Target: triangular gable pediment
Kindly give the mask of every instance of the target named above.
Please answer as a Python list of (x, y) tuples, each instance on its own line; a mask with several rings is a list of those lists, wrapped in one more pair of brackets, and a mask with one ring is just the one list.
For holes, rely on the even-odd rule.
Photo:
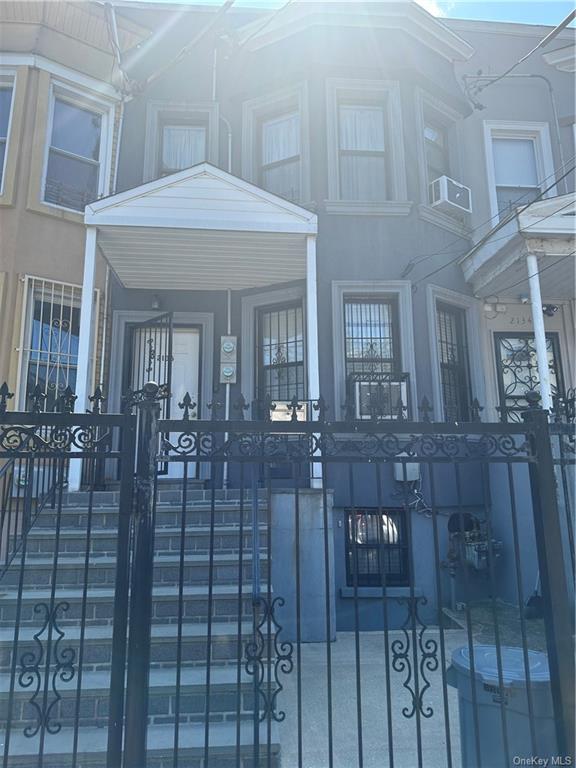
[(85, 220), (86, 225), (105, 226), (134, 226), (164, 228), (268, 232), (282, 232), (312, 234), (317, 233), (317, 217), (311, 212), (207, 163), (203, 163), (193, 167), (95, 202), (86, 207)]

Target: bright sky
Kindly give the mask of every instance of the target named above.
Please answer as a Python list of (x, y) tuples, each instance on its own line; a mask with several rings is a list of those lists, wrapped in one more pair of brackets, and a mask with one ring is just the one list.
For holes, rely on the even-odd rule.
[[(554, 26), (561, 22), (575, 7), (575, 2), (568, 0), (415, 0), (432, 14), (441, 17), (451, 17), (467, 19), (478, 19), (498, 21), (506, 21), (537, 24), (544, 24)], [(235, 6), (240, 7), (274, 8), (281, 7), (287, 0), (236, 0)], [(220, 5), (223, 0), (166, 0), (166, 2), (191, 2), (198, 4)], [(339, 0), (330, 0), (334, 2)]]

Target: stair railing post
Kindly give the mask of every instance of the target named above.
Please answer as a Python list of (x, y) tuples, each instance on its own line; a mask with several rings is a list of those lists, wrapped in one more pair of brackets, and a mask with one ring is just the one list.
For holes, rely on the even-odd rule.
[(574, 616), (568, 584), (562, 530), (557, 499), (557, 490), (548, 418), (548, 412), (539, 408), (532, 408), (522, 414), (527, 427), (528, 436), (534, 458), (529, 467), (535, 535), (540, 575), (552, 695), (556, 727), (558, 754), (573, 757), (575, 708), (574, 675)]
[(134, 548), (132, 565), (128, 652), (126, 706), (125, 768), (141, 768), (146, 765), (147, 719), (148, 715), (150, 650), (154, 543), (154, 501), (157, 464), (158, 436), (158, 421), (160, 416), (159, 387), (155, 382), (148, 382), (142, 390), (142, 398), (136, 403), (139, 423), (135, 489), (134, 524)]

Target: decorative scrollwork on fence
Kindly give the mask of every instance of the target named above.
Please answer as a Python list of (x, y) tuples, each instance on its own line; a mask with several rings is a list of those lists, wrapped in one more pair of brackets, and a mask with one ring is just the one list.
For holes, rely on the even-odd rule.
[(0, 449), (8, 453), (24, 452), (33, 454), (37, 453), (60, 454), (74, 447), (80, 451), (89, 452), (95, 451), (104, 452), (111, 450), (111, 436), (109, 430), (100, 435), (98, 426), (72, 426), (52, 425), (40, 428), (15, 425), (16, 426), (6, 426), (0, 429)]
[[(259, 717), (260, 722), (270, 719), (281, 723), (286, 717), (285, 711), (277, 709), (277, 699), (284, 687), (281, 682), (281, 675), (291, 674), (293, 667), (293, 643), (279, 639), (283, 627), (278, 623), (275, 613), (277, 607), (282, 607), (286, 601), (281, 597), (276, 597), (270, 601), (261, 596), (256, 604), (261, 611), (257, 620), (252, 639), (246, 643), (245, 650), (246, 661), (245, 668), (248, 675), (256, 678), (260, 700)], [(273, 680), (266, 681), (266, 661), (263, 655), (267, 647), (273, 658), (268, 659), (268, 663), (271, 667)]]
[(62, 647), (62, 641), (66, 634), (60, 629), (57, 621), (59, 612), (66, 613), (70, 604), (64, 600), (51, 607), (46, 603), (37, 603), (34, 607), (34, 614), (44, 614), (42, 627), (33, 636), (35, 646), (34, 650), (24, 652), (20, 659), (19, 685), (23, 689), (34, 688), (29, 703), (35, 714), (35, 723), (25, 727), (23, 732), (26, 737), (32, 738), (42, 729), (52, 735), (59, 733), (62, 725), (51, 717), (62, 697), (57, 687), (58, 683), (68, 683), (73, 679), (76, 673), (74, 665), (76, 658), (76, 650), (70, 646)]
[[(422, 621), (418, 611), (419, 605), (426, 605), (427, 601), (426, 597), (415, 597), (413, 598), (398, 598), (397, 603), (406, 605), (408, 609), (408, 615), (402, 627), (403, 637), (395, 640), (391, 643), (392, 659), (392, 667), (396, 672), (405, 673), (403, 686), (411, 696), (411, 705), (403, 707), (402, 714), (408, 719), (412, 718), (417, 712), (424, 718), (431, 718), (434, 713), (432, 706), (423, 704), (426, 691), (432, 686), (426, 674), (437, 671), (439, 665), (438, 652), (438, 643), (434, 638), (425, 636), (427, 627)], [(413, 668), (417, 664), (417, 671)]]

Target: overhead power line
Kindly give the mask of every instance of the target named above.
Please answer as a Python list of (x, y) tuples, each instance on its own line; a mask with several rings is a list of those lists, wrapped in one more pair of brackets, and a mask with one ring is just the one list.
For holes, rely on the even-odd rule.
[(482, 91), (498, 82), (502, 79), (506, 77), (525, 61), (534, 53), (541, 48), (545, 47), (550, 42), (576, 18), (576, 9), (567, 14), (569, 15), (547, 35), (534, 47), (511, 66), (503, 73), (484, 85), (478, 88), (478, 92)]
[(508, 285), (501, 289), (501, 295), (505, 295), (505, 292), (521, 284), (527, 280), (531, 277), (538, 276), (544, 272), (569, 258), (573, 257), (576, 253), (576, 251), (572, 251), (572, 252), (561, 257), (552, 263), (544, 266), (540, 269), (533, 273), (514, 282)]

